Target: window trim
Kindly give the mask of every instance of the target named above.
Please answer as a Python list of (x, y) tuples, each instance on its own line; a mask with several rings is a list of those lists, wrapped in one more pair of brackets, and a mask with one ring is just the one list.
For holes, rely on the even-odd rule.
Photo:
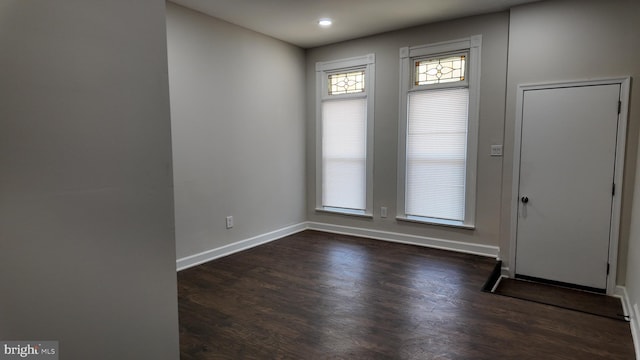
[[(375, 54), (367, 54), (367, 55), (336, 60), (316, 63), (316, 178), (316, 201), (315, 210), (319, 212), (334, 213), (351, 216), (361, 216), (369, 218), (373, 218), (373, 140), (374, 118), (375, 60)], [(366, 131), (365, 136), (366, 148), (365, 175), (366, 179), (365, 190), (365, 207), (364, 211), (331, 207), (323, 207), (322, 202), (322, 180), (323, 176), (322, 167), (322, 101), (330, 99), (352, 99), (355, 98), (367, 98)], [(332, 73), (337, 73), (356, 69), (365, 69), (365, 91), (360, 93), (333, 95), (328, 95), (328, 85), (327, 76)]]
[[(469, 229), (475, 229), (478, 139), (481, 45), (482, 35), (475, 35), (467, 38), (425, 45), (400, 48), (400, 94), (398, 140), (397, 210), (396, 220)], [(465, 189), (465, 212), (463, 221), (455, 221), (409, 215), (406, 214), (406, 180), (407, 158), (408, 98), (409, 92), (446, 87), (460, 87), (461, 82), (415, 86), (414, 81), (413, 66), (416, 59), (440, 54), (445, 55), (468, 50), (467, 69), (466, 78), (468, 82), (469, 95)]]

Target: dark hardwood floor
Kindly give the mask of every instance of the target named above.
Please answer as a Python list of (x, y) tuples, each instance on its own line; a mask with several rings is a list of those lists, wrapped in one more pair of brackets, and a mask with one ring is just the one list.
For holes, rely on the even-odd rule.
[(301, 233), (195, 267), (178, 272), (181, 359), (534, 359), (634, 359), (634, 352), (629, 323), (483, 292), (481, 288), (496, 263), (493, 259), (420, 247), (311, 231)]

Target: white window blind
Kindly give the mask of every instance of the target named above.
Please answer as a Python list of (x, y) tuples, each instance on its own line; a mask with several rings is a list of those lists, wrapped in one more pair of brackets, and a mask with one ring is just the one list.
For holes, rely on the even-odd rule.
[(469, 96), (469, 88), (457, 88), (433, 89), (408, 93), (408, 105), (406, 183), (406, 214), (416, 216), (450, 220), (463, 221), (465, 213), (465, 192), (467, 141), (467, 127)]
[(365, 210), (366, 206), (366, 117), (367, 99), (351, 99), (329, 100), (322, 102), (322, 206), (348, 209)]

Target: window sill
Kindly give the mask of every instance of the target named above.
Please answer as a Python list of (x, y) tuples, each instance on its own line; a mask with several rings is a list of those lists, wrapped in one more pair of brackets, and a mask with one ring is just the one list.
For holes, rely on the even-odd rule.
[(464, 224), (463, 222), (450, 220), (441, 219), (416, 216), (407, 215), (403, 216), (397, 216), (395, 220), (401, 221), (417, 223), (448, 227), (459, 228), (464, 229), (475, 230), (475, 225)]
[(325, 208), (316, 208), (315, 211), (317, 212), (337, 214), (351, 216), (366, 218), (370, 218), (371, 219), (373, 218), (373, 214), (367, 213), (365, 211), (359, 210), (355, 210), (339, 208), (327, 207), (323, 207)]

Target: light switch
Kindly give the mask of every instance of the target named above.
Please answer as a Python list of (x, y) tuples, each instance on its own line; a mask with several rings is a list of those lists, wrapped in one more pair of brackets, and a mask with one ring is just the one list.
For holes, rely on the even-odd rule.
[(490, 156), (502, 156), (502, 145), (491, 145)]

